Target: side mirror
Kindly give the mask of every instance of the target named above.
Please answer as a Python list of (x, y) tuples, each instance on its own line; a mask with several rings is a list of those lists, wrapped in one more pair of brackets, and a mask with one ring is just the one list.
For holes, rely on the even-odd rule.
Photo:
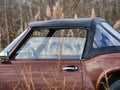
[(4, 64), (11, 64), (10, 60), (9, 59), (9, 53), (7, 51), (7, 55), (0, 56), (1, 63)]
[(0, 60), (2, 61), (7, 59), (7, 56), (0, 56)]

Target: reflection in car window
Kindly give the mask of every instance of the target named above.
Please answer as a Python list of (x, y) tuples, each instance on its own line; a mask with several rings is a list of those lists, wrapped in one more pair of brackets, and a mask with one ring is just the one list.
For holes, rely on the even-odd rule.
[[(73, 31), (78, 31), (78, 32), (83, 34), (79, 35), (77, 34), (79, 33), (75, 33), (70, 30), (57, 30), (55, 34), (54, 33), (53, 37), (46, 37), (39, 35), (41, 36), (37, 35), (36, 37), (36, 35), (32, 35), (32, 37), (30, 37), (30, 38), (22, 48), (18, 51), (16, 56), (15, 59), (81, 59), (81, 58), (83, 51), (85, 43), (86, 38), (86, 34), (85, 32), (87, 31), (83, 30), (75, 30)], [(67, 32), (67, 31), (70, 32), (66, 34), (65, 32)], [(33, 34), (35, 34), (36, 31), (34, 31)], [(61, 32), (64, 32), (64, 33), (62, 33), (62, 36), (61, 33)], [(43, 31), (45, 31), (44, 29)]]
[(120, 39), (120, 32), (119, 32), (116, 30), (111, 26), (107, 23), (106, 22), (102, 22), (102, 24), (108, 31), (109, 29), (109, 33), (110, 32), (116, 36), (116, 37)]
[(94, 37), (93, 48), (100, 48), (110, 46), (120, 46), (120, 42), (116, 39), (115, 38), (114, 36), (113, 36), (105, 30), (99, 25), (98, 26), (97, 24), (95, 33)]

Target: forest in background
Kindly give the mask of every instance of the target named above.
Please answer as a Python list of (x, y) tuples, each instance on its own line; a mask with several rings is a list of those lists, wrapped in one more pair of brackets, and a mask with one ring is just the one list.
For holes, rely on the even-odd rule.
[(0, 0), (0, 50), (4, 49), (5, 45), (6, 46), (17, 36), (26, 28), (28, 23), (34, 21), (47, 20), (51, 19), (64, 18), (83, 18), (96, 17), (100, 17), (105, 19), (118, 30), (120, 30), (120, 0)]

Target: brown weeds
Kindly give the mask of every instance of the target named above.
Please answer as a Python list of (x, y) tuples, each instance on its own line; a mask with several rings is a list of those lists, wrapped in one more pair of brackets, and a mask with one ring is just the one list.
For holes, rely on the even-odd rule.
[(104, 72), (104, 76), (105, 82), (101, 82), (102, 85), (104, 86), (105, 90), (110, 90), (109, 82), (108, 82), (111, 76), (112, 75), (108, 76), (107, 74), (108, 73), (104, 71), (106, 71), (104, 67), (103, 70)]
[(120, 20), (118, 20), (114, 25), (113, 27), (117, 30), (119, 30), (120, 32)]
[(95, 10), (96, 9), (92, 8), (91, 13), (91, 18), (95, 18), (96, 17)]

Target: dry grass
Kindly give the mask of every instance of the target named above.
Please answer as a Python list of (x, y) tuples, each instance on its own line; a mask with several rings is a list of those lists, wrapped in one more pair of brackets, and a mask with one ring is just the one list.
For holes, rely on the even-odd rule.
[[(24, 70), (21, 70), (21, 74), (23, 79), (19, 81), (17, 82), (19, 83), (14, 84), (14, 87), (12, 84), (12, 90), (38, 90), (38, 88), (41, 90), (76, 90), (76, 87), (77, 81), (73, 81), (73, 78), (71, 77), (67, 78), (69, 77), (63, 76), (59, 76), (60, 72), (56, 70), (58, 72), (56, 72), (53, 70), (52, 69), (48, 71), (50, 76), (51, 76), (50, 78), (46, 77), (46, 76), (45, 72), (44, 72), (40, 70), (38, 71), (38, 75), (39, 79), (38, 77), (39, 81), (38, 79), (39, 82), (36, 82), (40, 84), (41, 81), (43, 85), (42, 86), (40, 85), (36, 87), (35, 78), (37, 77), (35, 77), (33, 72), (35, 71), (32, 71), (32, 67), (29, 67), (29, 69), (26, 69), (26, 66)], [(105, 75), (104, 73), (105, 82), (101, 82), (101, 85), (102, 83), (105, 89), (106, 90), (110, 90), (110, 88), (108, 82), (108, 81), (111, 76), (108, 76), (104, 68), (104, 71)], [(62, 81), (59, 82), (58, 78), (60, 77), (63, 77)], [(72, 83), (72, 84), (70, 83), (71, 81)], [(51, 81), (52, 79), (52, 83)], [(86, 90), (88, 90), (87, 88)]]
[(60, 18), (64, 18), (64, 13), (63, 13), (59, 3), (59, 1), (57, 1), (53, 7), (53, 18), (55, 19)]
[(47, 5), (46, 12), (46, 14), (49, 19), (52, 18), (51, 10), (50, 9), (49, 5)]
[(78, 18), (78, 17), (76, 13), (74, 15), (75, 20), (76, 19)]
[[(68, 82), (71, 82), (71, 80), (74, 80), (70, 77), (68, 78), (64, 76), (63, 77), (62, 82), (61, 80), (59, 84), (58, 81), (59, 83), (58, 77), (59, 79), (59, 72), (55, 72), (52, 70), (49, 71), (49, 75), (52, 75), (50, 78), (46, 77), (44, 73), (45, 72), (39, 71), (38, 70), (39, 74), (38, 72), (39, 76), (39, 82), (36, 83), (38, 83), (42, 82), (43, 85), (42, 86), (40, 85), (36, 87), (35, 78), (37, 78), (33, 76), (32, 68), (30, 66), (29, 70), (27, 69), (21, 70), (22, 79), (17, 83), (13, 85), (12, 86), (12, 90), (38, 90), (39, 87), (39, 90), (75, 90), (76, 84), (77, 82), (76, 81), (72, 82), (72, 84)], [(51, 80), (54, 82), (49, 81)], [(26, 71), (27, 70), (29, 71)]]
[(64, 14), (61, 7), (59, 3), (59, 1), (57, 1), (53, 7), (52, 11), (53, 9), (53, 12), (51, 12), (49, 5), (47, 5), (46, 12), (47, 18), (50, 19), (55, 19), (64, 18)]
[[(29, 22), (34, 20), (34, 21), (50, 19), (63, 18), (65, 17), (70, 18), (75, 16), (73, 15), (78, 15), (76, 16), (80, 18), (85, 17), (96, 17), (96, 16), (105, 18), (105, 19), (110, 21), (110, 23), (114, 23), (118, 20), (119, 20), (119, 0), (114, 2), (110, 1), (111, 0), (103, 1), (105, 0), (100, 1), (90, 0), (92, 1), (71, 0), (57, 0), (57, 2), (52, 0), (47, 1), (37, 0), (26, 0), (26, 3), (19, 3), (15, 1), (17, 0), (4, 0), (0, 2), (1, 9), (0, 10), (1, 13), (0, 14), (1, 15), (0, 20), (1, 21), (0, 24), (1, 28), (3, 28), (3, 33), (0, 32), (0, 34), (5, 34), (3, 35), (7, 37), (6, 38), (2, 38), (2, 42), (0, 48), (5, 48), (17, 35), (21, 33), (26, 26), (25, 24)], [(117, 25), (117, 27), (119, 27), (120, 25)], [(115, 27), (117, 30), (116, 26), (115, 24)], [(116, 7), (114, 6), (115, 4), (116, 6)], [(91, 12), (92, 9), (92, 14)], [(109, 8), (110, 7), (112, 8)]]
[(120, 20), (118, 20), (114, 25), (113, 27), (117, 30), (119, 30), (120, 32)]
[(105, 89), (106, 90), (110, 90), (109, 82), (108, 82), (111, 76), (112, 75), (108, 76), (105, 68), (103, 68), (104, 74), (104, 76), (105, 82), (101, 82), (101, 83)]
[(34, 21), (39, 21), (40, 19), (40, 12), (38, 12), (34, 17)]
[(92, 8), (91, 13), (91, 18), (95, 18), (96, 17), (95, 10), (96, 9)]

